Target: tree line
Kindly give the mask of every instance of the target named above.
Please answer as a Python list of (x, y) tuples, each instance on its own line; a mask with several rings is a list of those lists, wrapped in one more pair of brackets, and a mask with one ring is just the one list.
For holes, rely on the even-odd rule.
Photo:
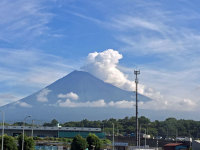
[[(144, 133), (146, 129), (146, 133), (151, 135), (152, 136), (156, 137), (157, 136), (162, 136), (163, 138), (168, 137), (177, 137), (175, 136), (184, 137), (188, 136), (186, 137), (200, 138), (200, 121), (188, 120), (172, 118), (168, 118), (163, 121), (159, 121), (159, 120), (152, 121), (144, 116), (142, 116), (138, 118), (139, 122), (139, 127), (141, 127), (141, 133)], [(115, 134), (124, 136), (132, 134), (135, 132), (135, 127), (136, 121), (135, 117), (125, 117), (122, 119), (115, 119), (113, 118), (102, 120), (91, 121), (86, 119), (79, 121), (70, 121), (60, 124), (61, 126), (66, 127), (86, 127), (97, 128), (101, 128), (104, 133), (108, 134), (112, 134), (112, 130), (113, 124), (114, 122), (115, 128)], [(58, 122), (55, 118), (51, 122), (47, 122), (42, 125), (44, 126), (56, 126)], [(15, 123), (12, 125), (21, 125), (21, 122), (17, 122), (19, 123)]]
[[(139, 126), (141, 129), (141, 133), (144, 133), (146, 129), (146, 133), (151, 135), (152, 136), (157, 137), (155, 136), (170, 137), (177, 137), (175, 136), (184, 137), (188, 137), (199, 138), (200, 136), (200, 121), (188, 120), (181, 119), (177, 120), (176, 118), (168, 118), (163, 121), (156, 120), (154, 121), (150, 121), (150, 119), (143, 116), (142, 116), (138, 118), (139, 122)], [(104, 120), (90, 121), (86, 119), (79, 121), (71, 121), (61, 124), (61, 126), (66, 127), (86, 127), (101, 128), (104, 133), (108, 134), (112, 134), (113, 122), (115, 126), (115, 134), (122, 135), (127, 136), (125, 135), (133, 134), (135, 131), (135, 127), (136, 121), (135, 117), (126, 117), (122, 119), (116, 119), (112, 118)], [(55, 118), (52, 122), (48, 123), (44, 123), (44, 125), (53, 126), (59, 121), (55, 120)]]

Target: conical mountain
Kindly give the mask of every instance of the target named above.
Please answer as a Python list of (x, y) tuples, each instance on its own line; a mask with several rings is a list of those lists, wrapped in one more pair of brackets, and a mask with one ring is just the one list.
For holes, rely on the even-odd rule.
[[(22, 120), (27, 115), (31, 115), (35, 119), (42, 120), (46, 121), (55, 118), (61, 121), (80, 120), (85, 118), (94, 120), (95, 119), (103, 119), (113, 117), (123, 117), (132, 114), (134, 110), (119, 108), (122, 101), (127, 101), (125, 102), (135, 101), (135, 93), (130, 91), (126, 91), (112, 85), (108, 83), (106, 83), (90, 74), (86, 72), (80, 71), (73, 71), (73, 72), (62, 78), (58, 80), (41, 90), (35, 93), (16, 102), (11, 103), (1, 107), (5, 111), (7, 120)], [(139, 101), (147, 101), (152, 100), (142, 95), (139, 95)], [(118, 104), (117, 108), (114, 106)]]

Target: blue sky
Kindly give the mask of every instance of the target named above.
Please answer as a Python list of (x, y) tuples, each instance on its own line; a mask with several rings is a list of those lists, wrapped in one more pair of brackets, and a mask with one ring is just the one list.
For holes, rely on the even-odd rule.
[[(127, 0), (123, 1), (117, 0), (114, 1), (100, 0), (36, 0), (32, 1), (22, 0), (10, 1), (12, 0), (2, 0), (0, 3), (1, 10), (0, 11), (0, 105), (3, 105), (31, 94), (74, 70), (82, 69), (92, 73), (105, 81), (123, 88), (124, 87), (118, 83), (125, 80), (129, 83), (134, 80), (133, 70), (138, 67), (141, 71), (140, 79), (141, 87), (140, 92), (155, 99), (153, 103), (149, 104), (150, 109), (160, 109), (182, 111), (198, 112), (200, 89), (200, 28), (199, 30), (200, 18), (199, 1), (181, 0), (157, 0), (153, 1), (147, 0)], [(111, 81), (111, 77), (98, 75), (99, 68), (95, 65), (96, 61), (89, 62), (89, 52), (92, 56), (96, 51), (102, 57), (108, 48), (119, 52), (108, 56), (117, 57), (117, 60), (107, 57), (106, 61), (110, 59), (114, 60), (113, 66), (104, 66), (102, 72), (114, 73), (119, 72), (122, 76), (116, 76), (116, 80)], [(188, 109), (181, 110), (183, 107)]]

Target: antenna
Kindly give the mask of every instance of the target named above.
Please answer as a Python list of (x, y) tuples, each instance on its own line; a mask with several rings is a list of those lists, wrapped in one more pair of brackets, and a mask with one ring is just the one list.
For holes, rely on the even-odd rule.
[(135, 131), (136, 135), (136, 144), (138, 147), (138, 82), (139, 84), (138, 77), (139, 73), (140, 75), (140, 70), (134, 70), (134, 73), (136, 77), (135, 79), (136, 89), (136, 133)]

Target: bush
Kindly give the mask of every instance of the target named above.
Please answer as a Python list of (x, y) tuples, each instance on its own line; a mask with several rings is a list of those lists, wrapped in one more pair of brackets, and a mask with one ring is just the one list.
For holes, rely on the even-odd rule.
[[(4, 135), (4, 143), (3, 141), (4, 144), (3, 149), (6, 150), (17, 150), (17, 146), (13, 137), (6, 135)], [(3, 142), (2, 141), (2, 137), (0, 137), (0, 143)], [(0, 145), (0, 149), (1, 147), (1, 143)]]
[(34, 140), (44, 140), (40, 137), (33, 137)]
[(82, 137), (79, 135), (78, 135), (74, 137), (72, 142), (71, 145), (71, 150), (85, 150), (87, 147), (88, 146), (86, 140)]
[[(24, 137), (24, 150), (34, 150), (35, 143), (32, 137), (27, 137), (25, 134)], [(22, 149), (22, 135), (21, 135), (19, 136), (18, 137), (18, 149)]]
[(98, 138), (100, 137), (98, 137), (94, 134), (89, 134), (87, 138), (87, 142), (89, 146), (88, 148), (89, 150), (93, 150), (93, 146), (95, 150), (100, 150), (101, 146), (101, 140)]

